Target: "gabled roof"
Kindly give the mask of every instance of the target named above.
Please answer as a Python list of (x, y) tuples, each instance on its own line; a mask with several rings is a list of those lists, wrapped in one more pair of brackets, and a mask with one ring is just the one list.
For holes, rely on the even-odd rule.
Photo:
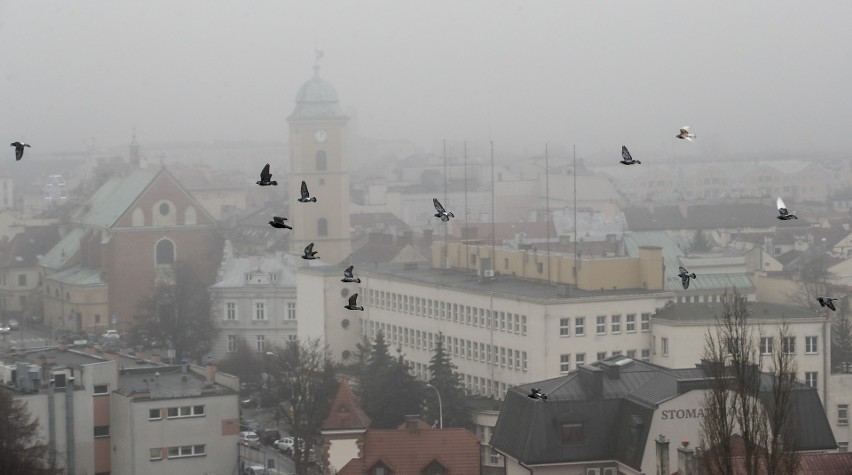
[(76, 228), (68, 233), (39, 260), (39, 264), (44, 267), (51, 269), (60, 269), (73, 257), (77, 254), (80, 248), (80, 241), (85, 233), (84, 228)]
[(363, 473), (362, 468), (368, 469), (380, 462), (392, 468), (395, 474), (419, 474), (437, 459), (441, 465), (445, 467), (450, 474), (480, 474), (480, 441), (473, 433), (466, 429), (455, 428), (447, 429), (434, 429), (418, 418), (416, 422), (406, 422), (396, 429), (370, 429), (365, 432), (361, 453), (365, 454), (364, 458), (354, 458), (338, 471), (337, 475), (354, 475)]
[(337, 394), (331, 406), (328, 416), (321, 426), (321, 430), (326, 431), (341, 430), (364, 429), (370, 426), (371, 420), (362, 409), (347, 380), (345, 379), (340, 382)]
[(0, 257), (0, 266), (5, 267), (27, 267), (37, 265), (40, 258), (51, 250), (54, 245), (61, 240), (56, 226), (36, 226), (24, 228), (24, 231), (16, 235), (2, 252), (2, 257)]
[[(640, 470), (653, 415), (659, 404), (679, 396), (693, 389), (706, 389), (712, 381), (701, 368), (670, 369), (620, 356), (614, 356), (579, 368), (559, 378), (512, 387), (507, 393), (491, 441), (493, 447), (527, 465), (577, 462), (599, 460), (616, 460)], [(797, 382), (791, 397), (793, 409), (792, 423), (796, 425), (799, 450), (823, 450), (836, 448), (836, 442), (816, 389)], [(560, 446), (560, 423), (583, 422), (585, 442), (582, 446)], [(547, 402), (526, 397), (534, 386), (548, 396)], [(762, 392), (771, 389), (770, 375), (761, 374)]]
[(109, 178), (75, 214), (72, 219), (75, 222), (86, 225), (108, 228), (113, 226), (116, 222), (129, 208), (159, 174), (163, 169), (141, 168), (123, 176)]

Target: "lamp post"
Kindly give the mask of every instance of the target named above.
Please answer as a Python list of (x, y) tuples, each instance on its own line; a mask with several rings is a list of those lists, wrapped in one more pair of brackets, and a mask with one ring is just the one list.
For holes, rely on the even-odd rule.
[(443, 421), (442, 402), (440, 394), (436, 387), (435, 387), (429, 383), (426, 383), (426, 387), (428, 387), (432, 389), (436, 392), (438, 398), (439, 406), (439, 426), (442, 430), (443, 426)]

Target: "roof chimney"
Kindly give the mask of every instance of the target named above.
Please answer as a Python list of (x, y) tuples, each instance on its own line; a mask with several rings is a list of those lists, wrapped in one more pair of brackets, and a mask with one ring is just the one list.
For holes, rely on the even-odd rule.
[(209, 362), (208, 362), (205, 368), (206, 370), (206, 380), (210, 382), (214, 382), (215, 381), (215, 377), (217, 370), (217, 366), (211, 361)]
[(590, 399), (600, 399), (603, 394), (603, 370), (594, 366), (584, 364), (579, 366), (579, 375), (581, 385)]
[(660, 434), (655, 440), (656, 446), (656, 475), (668, 475), (671, 473), (669, 467), (669, 440), (664, 435)]

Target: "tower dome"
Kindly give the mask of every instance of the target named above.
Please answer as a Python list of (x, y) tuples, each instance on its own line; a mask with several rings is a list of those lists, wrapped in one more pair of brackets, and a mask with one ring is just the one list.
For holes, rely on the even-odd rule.
[(295, 102), (295, 109), (288, 119), (324, 119), (335, 118), (346, 119), (348, 118), (340, 107), (338, 95), (334, 87), (328, 82), (319, 77), (318, 72), (319, 67), (315, 66), (314, 69), (315, 73), (313, 77), (302, 85), (297, 92)]

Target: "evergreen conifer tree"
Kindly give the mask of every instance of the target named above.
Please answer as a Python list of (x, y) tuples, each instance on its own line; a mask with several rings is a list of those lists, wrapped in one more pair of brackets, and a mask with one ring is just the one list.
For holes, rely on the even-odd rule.
[(429, 369), (432, 376), (429, 382), (440, 394), (442, 404), (438, 405), (438, 399), (433, 390), (426, 394), (427, 408), (426, 415), (429, 422), (437, 421), (441, 418), (439, 411), (443, 406), (443, 427), (472, 428), (472, 420), (456, 366), (452, 362), (450, 356), (445, 350), (443, 343), (443, 334), (439, 332), (434, 354), (430, 361)]

